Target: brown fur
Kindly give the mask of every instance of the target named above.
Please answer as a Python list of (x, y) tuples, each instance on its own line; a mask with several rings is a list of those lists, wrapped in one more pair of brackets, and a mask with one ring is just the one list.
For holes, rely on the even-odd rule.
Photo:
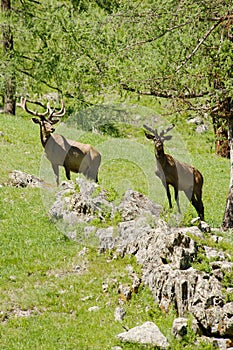
[[(81, 173), (89, 179), (98, 182), (98, 172), (101, 161), (101, 154), (90, 145), (66, 139), (64, 136), (52, 133), (56, 130), (52, 126), (60, 120), (53, 117), (58, 117), (64, 116), (65, 112), (64, 102), (62, 99), (62, 108), (57, 112), (51, 108), (49, 102), (47, 105), (47, 110), (42, 113), (30, 110), (27, 106), (26, 99), (22, 97), (19, 106), (24, 109), (27, 113), (31, 114), (37, 118), (32, 118), (33, 122), (40, 125), (40, 134), (42, 146), (43, 146), (47, 157), (51, 163), (56, 179), (57, 186), (59, 183), (59, 166), (63, 166), (65, 169), (67, 179), (70, 180), (70, 172)], [(32, 102), (40, 105), (43, 106), (40, 102)]]
[(63, 166), (65, 169), (67, 179), (70, 180), (70, 172), (79, 173), (83, 173), (87, 178), (98, 182), (98, 170), (100, 165), (101, 159), (100, 153), (96, 150), (89, 144), (84, 144), (67, 139), (63, 136), (58, 134), (53, 134), (54, 130), (50, 122), (49, 122), (43, 118), (40, 121), (36, 118), (32, 118), (33, 122), (40, 124), (40, 129), (41, 141), (44, 148), (47, 157), (51, 163), (56, 178), (57, 186), (59, 183), (59, 166)]
[(161, 180), (166, 190), (170, 208), (172, 208), (171, 196), (169, 187), (170, 185), (174, 188), (175, 198), (178, 208), (180, 213), (180, 209), (178, 193), (179, 191), (183, 191), (196, 210), (201, 219), (204, 220), (204, 208), (202, 200), (202, 196), (203, 176), (197, 169), (190, 165), (179, 161), (175, 159), (170, 155), (164, 153), (163, 142), (155, 136), (147, 133), (144, 134), (149, 139), (154, 140), (155, 154), (157, 166), (156, 174)]

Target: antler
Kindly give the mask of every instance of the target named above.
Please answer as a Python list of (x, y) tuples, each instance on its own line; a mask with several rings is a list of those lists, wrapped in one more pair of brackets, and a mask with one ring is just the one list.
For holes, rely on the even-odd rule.
[(48, 107), (47, 109), (44, 113), (40, 113), (36, 111), (33, 111), (28, 108), (26, 103), (28, 99), (21, 97), (20, 103), (19, 103), (16, 105), (22, 108), (28, 113), (41, 118), (45, 117), (49, 112)]
[[(27, 106), (27, 99), (22, 97), (21, 98), (20, 103), (19, 103), (16, 105), (22, 108), (28, 113), (34, 116), (36, 116), (40, 118), (44, 118), (48, 115), (47, 121), (48, 120), (51, 124), (55, 123), (54, 124), (59, 120), (52, 120), (53, 117), (61, 117), (65, 115), (66, 111), (64, 105), (64, 100), (62, 100), (62, 106), (60, 110), (56, 112), (55, 107), (53, 110), (50, 106), (50, 104), (48, 101), (46, 111), (42, 113), (40, 113), (36, 111), (30, 110)], [(37, 102), (33, 102), (31, 103), (38, 104), (44, 107), (41, 103)]]
[(56, 112), (55, 111), (55, 107), (53, 110), (50, 106), (50, 103), (48, 102), (47, 106), (49, 113), (49, 117), (47, 118), (50, 122), (54, 122), (52, 120), (53, 117), (61, 117), (65, 115), (66, 111), (64, 105), (64, 100), (62, 100), (61, 103), (62, 105), (60, 110)]
[(174, 128), (175, 125), (173, 124), (172, 123), (169, 127), (164, 130), (161, 131), (160, 135), (159, 135), (162, 140), (169, 140), (173, 137), (171, 135), (163, 136), (170, 131), (170, 130)]
[(175, 125), (173, 124), (172, 124), (167, 128), (166, 129), (161, 131), (160, 134), (158, 134), (157, 129), (153, 129), (148, 126), (144, 124), (143, 127), (150, 132), (157, 138), (161, 141), (169, 140), (173, 137), (171, 135), (163, 136), (167, 133), (172, 129), (173, 129)]
[(153, 134), (155, 137), (159, 137), (157, 130), (158, 129), (153, 129), (148, 126), (144, 124), (143, 127)]

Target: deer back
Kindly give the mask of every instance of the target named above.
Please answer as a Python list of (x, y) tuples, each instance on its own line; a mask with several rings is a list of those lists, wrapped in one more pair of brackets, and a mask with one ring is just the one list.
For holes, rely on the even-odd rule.
[(68, 140), (68, 142), (70, 146), (69, 151), (67, 155), (67, 157), (69, 164), (70, 170), (76, 172), (80, 171), (85, 173), (87, 169), (88, 169), (93, 167), (93, 160), (91, 156), (91, 152), (93, 151), (97, 153), (98, 153), (91, 145), (78, 142), (72, 140)]

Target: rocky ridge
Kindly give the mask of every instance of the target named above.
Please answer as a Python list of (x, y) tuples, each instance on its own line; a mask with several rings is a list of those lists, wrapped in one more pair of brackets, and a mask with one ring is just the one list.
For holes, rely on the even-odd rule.
[[(193, 317), (193, 328), (197, 334), (205, 336), (214, 341), (217, 346), (222, 349), (233, 347), (233, 302), (227, 296), (232, 296), (232, 288), (227, 286), (223, 283), (226, 276), (232, 276), (232, 270), (233, 266), (232, 257), (217, 246), (223, 237), (210, 233), (206, 234), (213, 243), (210, 247), (200, 243), (204, 237), (202, 230), (196, 226), (174, 228), (168, 226), (164, 221), (160, 219), (161, 207), (140, 193), (130, 190), (126, 192), (120, 204), (116, 206), (107, 197), (107, 193), (94, 183), (78, 178), (76, 184), (71, 183), (63, 183), (58, 192), (56, 200), (50, 210), (50, 215), (52, 220), (65, 222), (75, 230), (75, 225), (81, 222), (86, 226), (84, 232), (92, 232), (99, 241), (99, 246), (101, 251), (112, 249), (122, 257), (126, 254), (133, 254), (142, 267), (142, 280), (144, 284), (149, 286), (155, 301), (163, 310), (168, 311), (171, 306), (175, 307), (179, 320), (184, 320), (180, 326), (174, 326), (173, 334), (181, 337), (186, 326), (185, 316), (190, 312)], [(104, 221), (106, 217), (114, 218), (117, 212), (122, 217), (116, 227), (110, 225), (106, 228), (95, 229), (92, 225), (92, 220), (97, 218)], [(208, 266), (207, 271), (194, 267), (204, 259)], [(158, 347), (167, 348), (167, 343), (162, 336), (162, 345), (157, 344)], [(125, 335), (118, 335), (122, 342)], [(137, 339), (141, 339), (136, 329)], [(143, 338), (143, 344), (148, 342)], [(155, 327), (150, 324), (150, 329)]]
[[(138, 262), (143, 266), (142, 273), (142, 282), (149, 286), (155, 301), (163, 309), (167, 312), (171, 304), (175, 306), (179, 317), (183, 317), (189, 312), (194, 316), (196, 332), (209, 337), (226, 338), (233, 339), (233, 302), (227, 302), (226, 294), (232, 293), (232, 288), (224, 288), (222, 282), (226, 274), (232, 273), (233, 264), (230, 256), (222, 251), (198, 243), (203, 236), (203, 232), (197, 226), (186, 228), (172, 228), (160, 219), (161, 206), (155, 204), (143, 195), (131, 190), (127, 191), (120, 204), (116, 206), (107, 200), (106, 193), (100, 190), (96, 192), (97, 185), (78, 178), (77, 183), (80, 189), (78, 193), (70, 188), (71, 185), (64, 184), (64, 188), (59, 193), (56, 201), (50, 211), (50, 215), (54, 218), (65, 220), (69, 217), (70, 213), (79, 221), (91, 222), (92, 218), (96, 216), (104, 220), (105, 213), (113, 217), (117, 211), (121, 213), (121, 220), (117, 227), (117, 234), (115, 228), (111, 226), (105, 228), (97, 229), (96, 233), (102, 251), (114, 248), (119, 255), (131, 254), (135, 255)], [(193, 265), (199, 258), (201, 254), (209, 263), (210, 271), (206, 272), (195, 269)], [(68, 189), (73, 193), (66, 198), (65, 212), (63, 198)], [(214, 243), (222, 238), (210, 234)], [(71, 204), (67, 206), (67, 200)]]

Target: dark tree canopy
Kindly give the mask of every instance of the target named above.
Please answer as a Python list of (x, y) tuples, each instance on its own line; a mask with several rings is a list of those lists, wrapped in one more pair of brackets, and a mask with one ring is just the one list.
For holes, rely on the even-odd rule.
[[(2, 65), (6, 75), (14, 69), (18, 94), (31, 91), (38, 92), (51, 89), (81, 101), (96, 101), (99, 95), (106, 92), (125, 90), (142, 94), (188, 101), (186, 107), (191, 107), (190, 103), (194, 102), (202, 105), (202, 110), (209, 110), (224, 117), (226, 99), (232, 97), (232, 21), (233, 17), (228, 1), (213, 1), (210, 6), (208, 1), (159, 1), (155, 3), (148, 0), (141, 3), (130, 1), (53, 1), (16, 1), (7, 19), (2, 10), (2, 21), (9, 24), (14, 37), (14, 49), (11, 55), (12, 65), (8, 70), (3, 56)], [(1, 76), (2, 83), (5, 77)]]

